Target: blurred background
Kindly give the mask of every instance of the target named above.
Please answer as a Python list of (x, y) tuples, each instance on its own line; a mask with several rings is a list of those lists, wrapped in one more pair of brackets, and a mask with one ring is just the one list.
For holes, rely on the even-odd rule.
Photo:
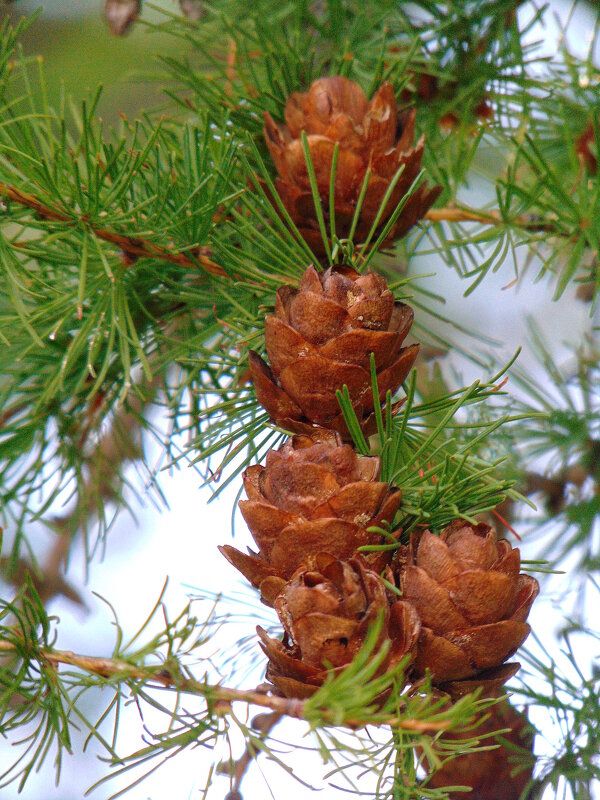
[[(219, 555), (216, 548), (231, 539), (231, 512), (240, 486), (236, 483), (209, 505), (211, 490), (202, 486), (202, 478), (194, 469), (183, 466), (178, 470), (161, 472), (160, 483), (167, 504), (157, 503), (152, 492), (132, 500), (130, 513), (123, 511), (110, 533), (102, 559), (96, 558), (87, 574), (82, 548), (74, 547), (68, 575), (84, 602), (84, 607), (61, 598), (50, 601), (49, 612), (61, 618), (58, 647), (95, 655), (111, 654), (115, 633), (111, 611), (101, 597), (109, 598), (127, 635), (132, 635), (148, 614), (168, 577), (167, 604), (175, 615), (195, 590), (232, 592), (243, 587), (233, 570)], [(182, 53), (182, 42), (137, 24), (124, 39), (111, 36), (103, 19), (101, 0), (45, 0), (40, 18), (22, 40), (26, 54), (43, 56), (49, 101), (58, 104), (62, 91), (78, 99), (101, 84), (105, 87), (98, 113), (109, 123), (116, 122), (122, 113), (131, 118), (139, 111), (159, 107), (164, 101), (157, 57)], [(502, 363), (523, 343), (520, 366), (534, 378), (544, 376), (528, 347), (528, 318), (535, 319), (559, 362), (569, 356), (569, 345), (579, 343), (591, 327), (590, 306), (576, 299), (574, 289), (569, 289), (558, 303), (552, 302), (553, 286), (549, 281), (535, 283), (532, 269), (518, 285), (506, 289), (507, 274), (489, 276), (480, 289), (465, 299), (465, 286), (455, 272), (440, 263), (415, 259), (414, 272), (437, 272), (427, 285), (446, 298), (445, 315), (463, 322), (498, 341), (495, 357)], [(215, 753), (197, 749), (178, 756), (140, 784), (126, 791), (127, 800), (224, 798), (229, 786), (227, 778), (214, 776), (207, 795), (205, 789), (208, 766), (214, 758), (228, 758), (229, 752)], [(80, 800), (88, 788), (110, 770), (97, 756), (100, 750), (92, 741), (86, 753), (81, 751), (87, 735), (84, 730), (73, 742), (75, 754), (63, 763), (60, 787), (55, 787), (52, 759), (48, 759), (41, 774), (31, 776), (20, 796), (15, 786), (1, 790), (3, 800)], [(243, 786), (246, 800), (272, 797), (309, 798), (313, 791), (297, 783), (275, 764), (253, 764)], [(161, 722), (150, 715), (141, 720), (135, 703), (122, 711), (120, 752), (128, 752), (140, 748), (145, 730), (153, 733)], [(556, 616), (553, 592), (548, 590), (536, 605), (529, 621), (542, 637), (552, 636)], [(283, 760), (318, 783), (324, 769), (318, 757), (281, 746)], [(457, 355), (443, 360), (444, 373), (458, 375), (463, 384), (488, 376), (474, 363)], [(137, 777), (127, 774), (95, 789), (92, 798), (107, 800)], [(0, 15), (20, 16), (34, 13), (40, 2), (23, 1), (0, 7)], [(550, 51), (556, 42), (565, 5), (556, 2), (557, 24), (540, 32)], [(255, 627), (250, 619), (244, 628), (237, 627), (216, 641), (224, 648), (234, 643), (238, 634), (250, 635)], [(276, 729), (275, 739), (291, 741), (299, 727), (287, 722)], [(51, 535), (39, 529), (35, 553), (41, 558), (51, 545)], [(99, 713), (109, 700), (98, 695), (87, 698), (89, 716)], [(239, 513), (236, 517), (236, 546), (249, 543), (249, 537)], [(11, 760), (15, 751), (0, 738), (0, 768)], [(578, 31), (571, 44), (575, 49), (586, 41), (585, 16)], [(179, 10), (176, 0), (163, 0), (154, 4), (175, 13)], [(325, 787), (323, 796), (330, 800), (345, 797), (344, 793)], [(148, 447), (158, 463), (161, 447), (149, 442)], [(475, 182), (468, 198), (473, 205), (478, 189)], [(240, 742), (233, 741), (234, 755), (240, 756)], [(145, 8), (144, 20), (159, 14)], [(260, 681), (260, 670), (245, 685)], [(523, 557), (528, 558), (527, 539), (522, 545)], [(131, 466), (132, 482), (140, 484)]]
[[(103, 0), (48, 0), (42, 3), (31, 0), (20, 0), (7, 5), (0, 5), (0, 16), (8, 15), (15, 20), (23, 16), (30, 16), (41, 8), (41, 16), (37, 23), (25, 33), (22, 41), (26, 53), (43, 56), (45, 66), (45, 73), (50, 101), (57, 101), (62, 91), (78, 98), (102, 85), (104, 89), (99, 112), (108, 122), (116, 121), (120, 112), (131, 115), (139, 109), (153, 107), (161, 101), (161, 87), (152, 83), (152, 75), (157, 76), (156, 56), (181, 52), (181, 44), (169, 36), (150, 31), (139, 23), (123, 38), (111, 36), (103, 16)], [(176, 14), (179, 10), (178, 0), (160, 0), (152, 4), (157, 10), (145, 7), (144, 20), (156, 21), (160, 18), (159, 7)]]

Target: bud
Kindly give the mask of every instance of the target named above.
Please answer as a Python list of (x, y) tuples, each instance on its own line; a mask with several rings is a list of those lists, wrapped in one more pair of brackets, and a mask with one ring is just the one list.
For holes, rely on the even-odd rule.
[(199, 21), (206, 13), (206, 11), (203, 0), (180, 0), (180, 8), (185, 17), (193, 21)]
[(141, 0), (105, 0), (104, 14), (112, 35), (122, 36), (127, 33), (141, 12)]

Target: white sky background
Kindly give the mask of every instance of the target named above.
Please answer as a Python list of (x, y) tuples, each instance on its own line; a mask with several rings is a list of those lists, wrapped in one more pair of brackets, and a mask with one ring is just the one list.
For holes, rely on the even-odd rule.
[[(110, 655), (115, 637), (109, 610), (91, 591), (110, 599), (126, 632), (132, 634), (147, 616), (168, 576), (167, 604), (173, 616), (185, 605), (189, 586), (225, 593), (246, 588), (236, 571), (218, 554), (217, 545), (229, 542), (231, 511), (239, 486), (239, 481), (209, 505), (210, 490), (200, 488), (200, 476), (192, 469), (184, 467), (172, 476), (165, 474), (160, 483), (171, 507), (159, 514), (151, 503), (136, 508), (137, 522), (124, 512), (109, 535), (104, 561), (92, 564), (88, 586), (81, 587), (90, 611), (86, 613), (63, 601), (53, 602), (48, 611), (61, 617), (58, 646), (93, 655)], [(555, 345), (559, 360), (567, 354), (566, 342), (578, 343), (590, 328), (589, 306), (577, 301), (570, 289), (559, 302), (551, 302), (553, 287), (546, 281), (533, 284), (534, 270), (530, 271), (517, 289), (502, 290), (512, 277), (511, 266), (487, 277), (482, 286), (468, 298), (462, 297), (467, 284), (440, 262), (438, 275), (426, 285), (447, 298), (444, 314), (503, 341), (506, 356), (527, 341), (526, 317), (533, 316), (550, 344)], [(126, 794), (127, 800), (202, 800), (206, 771), (215, 754), (202, 750), (192, 750), (173, 759), (146, 781)], [(93, 782), (107, 773), (107, 766), (89, 753), (66, 759), (59, 789), (54, 787), (50, 758), (41, 774), (32, 777), (19, 797), (23, 800), (79, 800)], [(278, 800), (287, 797), (304, 800), (314, 795), (274, 765), (263, 761), (251, 767), (242, 785), (245, 800), (258, 800), (272, 795)], [(331, 800), (349, 797), (319, 781), (327, 769), (318, 758), (295, 750), (283, 759), (301, 776), (322, 789), (321, 797)], [(529, 617), (533, 627), (545, 641), (562, 620), (550, 597), (541, 597)], [(121, 753), (141, 747), (139, 717), (134, 705), (121, 718)], [(275, 737), (292, 742), (305, 731), (302, 723), (285, 722), (276, 728)], [(466, 384), (477, 378), (485, 378), (473, 363), (456, 357), (450, 364), (461, 370)], [(57, 0), (44, 4), (56, 13), (97, 7), (99, 2), (66, 3)], [(68, 576), (77, 583), (83, 574), (82, 548), (76, 547)], [(105, 800), (126, 782), (114, 780), (92, 793), (92, 800)], [(228, 780), (218, 777), (208, 793), (209, 800), (221, 800), (228, 791)], [(573, 49), (579, 50), (585, 46), (586, 23), (584, 19), (569, 38)], [(239, 512), (236, 516), (236, 546), (242, 548), (251, 541)], [(541, 32), (551, 49), (558, 38), (558, 25)], [(0, 739), (0, 768), (13, 756), (7, 744)], [(535, 370), (527, 348), (519, 362), (526, 369)], [(2, 800), (16, 800), (16, 788), (2, 790)], [(426, 265), (415, 265), (415, 272), (433, 271), (430, 259)], [(529, 557), (526, 540), (522, 546), (523, 557)], [(94, 717), (94, 708), (90, 698), (89, 714)], [(246, 634), (254, 628), (248, 623)], [(237, 632), (228, 637), (234, 642)], [(255, 686), (251, 679), (245, 686)], [(124, 780), (132, 781), (133, 773)]]

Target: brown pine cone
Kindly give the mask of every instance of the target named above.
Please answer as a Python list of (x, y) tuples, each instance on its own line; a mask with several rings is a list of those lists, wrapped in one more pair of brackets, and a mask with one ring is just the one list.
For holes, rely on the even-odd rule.
[(307, 567), (298, 570), (276, 599), (275, 607), (285, 630), (284, 642), (270, 638), (262, 628), (258, 628), (262, 648), (268, 657), (267, 677), (285, 696), (303, 698), (310, 697), (330, 673), (340, 671), (349, 664), (364, 644), (369, 628), (383, 611), (384, 622), (380, 643), (389, 638), (391, 646), (387, 657), (380, 667), (380, 674), (390, 670), (405, 656), (414, 651), (419, 633), (419, 620), (413, 608), (407, 603), (399, 601), (390, 606), (387, 600), (385, 588), (379, 576), (368, 568), (360, 556), (349, 561), (341, 561), (323, 553), (316, 556)]
[[(446, 81), (441, 83), (436, 75), (425, 72), (410, 74), (412, 87), (408, 86), (401, 92), (401, 101), (410, 102), (414, 97), (417, 101), (424, 101), (429, 103), (433, 100), (451, 101), (459, 94), (460, 88), (456, 81)], [(481, 122), (490, 122), (494, 116), (494, 112), (488, 101), (488, 93), (484, 91), (478, 100), (473, 100), (469, 109), (470, 115)], [(439, 120), (440, 127), (445, 130), (451, 130), (459, 126), (460, 120), (457, 114), (451, 111), (443, 115)]]
[(258, 400), (278, 426), (297, 432), (311, 432), (313, 424), (336, 431), (350, 439), (335, 393), (346, 384), (357, 416), (365, 433), (371, 434), (376, 428), (370, 370), (370, 353), (374, 352), (380, 396), (383, 400), (389, 388), (394, 394), (407, 376), (418, 354), (418, 345), (401, 348), (412, 324), (414, 311), (406, 304), (395, 302), (384, 278), (372, 273), (360, 274), (350, 267), (332, 268), (321, 274), (311, 265), (304, 273), (297, 290), (285, 285), (277, 289), (275, 313), (265, 318), (265, 341), (270, 367), (254, 352), (250, 351), (250, 367)]
[[(378, 533), (368, 533), (366, 528), (382, 525), (384, 520), (392, 524), (401, 501), (401, 492), (379, 481), (380, 458), (360, 456), (335, 433), (323, 431), (319, 436), (295, 435), (278, 450), (271, 450), (267, 455), (266, 466), (253, 465), (244, 472), (243, 479), (248, 499), (239, 503), (240, 509), (260, 551), (247, 555), (230, 546), (220, 547), (221, 552), (254, 586), (259, 588), (265, 602), (272, 605), (276, 596), (292, 573), (310, 558), (323, 551), (336, 558), (351, 558), (362, 545), (380, 545), (383, 537)], [(389, 562), (392, 552), (388, 550), (374, 552), (365, 556), (365, 562), (372, 568), (379, 571)]]
[[(444, 739), (458, 742), (475, 737), (480, 737), (504, 729), (511, 729), (495, 737), (482, 739), (481, 744), (485, 746), (500, 745), (496, 749), (463, 755), (452, 759), (430, 777), (426, 784), (428, 788), (442, 788), (448, 786), (471, 786), (471, 792), (449, 793), (449, 800), (519, 800), (532, 775), (534, 763), (533, 749), (534, 732), (525, 715), (515, 710), (506, 700), (488, 709), (490, 716), (474, 729), (458, 733), (445, 733)], [(425, 759), (423, 765), (427, 772), (429, 767)]]
[(494, 680), (504, 681), (514, 673), (505, 662), (527, 638), (531, 628), (525, 621), (539, 589), (538, 582), (530, 576), (519, 574), (520, 554), (505, 538), (498, 541), (495, 530), (484, 523), (474, 526), (464, 520), (456, 520), (437, 537), (427, 531), (413, 544), (400, 579), (404, 599), (413, 604), (423, 623), (413, 673), (423, 675), (428, 668), (434, 683), (458, 682), (459, 690), (461, 680), (477, 676), (476, 681), (466, 681), (466, 688), (473, 688), (473, 684), (491, 688)]
[[(300, 132), (305, 131), (328, 230), (330, 179), (335, 145), (339, 142), (334, 191), (336, 235), (341, 239), (348, 238), (357, 202), (367, 170), (371, 171), (354, 238), (357, 244), (366, 239), (395, 173), (404, 164), (404, 169), (389, 199), (376, 231), (377, 236), (420, 171), (424, 147), (424, 136), (414, 148), (415, 110), (398, 116), (392, 84), (384, 83), (369, 102), (359, 85), (346, 78), (337, 76), (315, 80), (306, 93), (293, 93), (287, 100), (284, 114), (287, 125), (279, 125), (266, 113), (264, 130), (267, 145), (278, 173), (276, 188), (286, 209), (310, 247), (320, 256), (325, 252), (315, 210)], [(440, 194), (441, 186), (430, 189), (423, 183), (408, 200), (385, 240), (389, 244), (405, 235), (426, 213)]]

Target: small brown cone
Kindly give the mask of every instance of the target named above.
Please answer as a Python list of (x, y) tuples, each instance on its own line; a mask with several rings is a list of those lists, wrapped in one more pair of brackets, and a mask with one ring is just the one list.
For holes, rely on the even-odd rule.
[(128, 32), (138, 17), (141, 11), (141, 0), (105, 0), (104, 11), (105, 17), (111, 32), (117, 36), (123, 36)]
[(187, 18), (193, 21), (198, 21), (204, 17), (206, 13), (205, 0), (180, 0), (180, 7), (183, 15)]
[(360, 274), (350, 267), (332, 268), (320, 273), (312, 266), (305, 271), (297, 290), (285, 285), (277, 290), (275, 313), (266, 317), (265, 341), (270, 367), (254, 352), (250, 352), (250, 366), (258, 400), (276, 424), (295, 432), (309, 432), (314, 425), (337, 431), (350, 439), (335, 392), (346, 385), (359, 422), (367, 436), (376, 430), (369, 354), (374, 353), (380, 397), (384, 399), (388, 390), (394, 394), (407, 376), (418, 354), (418, 345), (401, 347), (413, 322), (413, 311), (409, 306), (395, 301), (384, 278), (373, 273)]
[[(324, 431), (320, 434), (294, 436), (279, 449), (268, 452), (265, 466), (256, 465), (248, 468), (243, 476), (247, 499), (240, 502), (240, 509), (258, 547), (258, 553), (244, 554), (230, 546), (221, 547), (221, 552), (254, 586), (259, 588), (265, 602), (271, 605), (284, 584), (301, 565), (320, 552), (326, 552), (336, 558), (351, 558), (361, 546), (382, 544), (382, 534), (366, 531), (370, 526), (382, 526), (384, 521), (392, 525), (401, 501), (401, 492), (378, 480), (380, 468), (380, 458), (360, 456), (335, 433)], [(364, 555), (366, 563), (379, 572), (389, 561), (393, 551), (385, 550)]]
[(522, 645), (531, 630), (525, 620), (532, 604), (540, 589), (534, 578), (520, 573), (520, 554), (506, 539), (498, 540), (495, 531), (486, 524), (473, 525), (463, 520), (456, 520), (437, 537), (427, 531), (413, 544), (399, 579), (404, 599), (414, 606), (423, 624), (414, 669), (415, 675), (424, 675), (428, 669), (435, 685), (450, 684), (450, 691), (456, 693), (481, 685), (490, 689), (511, 676), (511, 669), (503, 663)]
[[(275, 185), (284, 205), (310, 247), (320, 256), (324, 254), (324, 247), (315, 210), (301, 136), (305, 132), (328, 230), (330, 179), (335, 146), (339, 144), (334, 191), (336, 233), (339, 238), (348, 238), (357, 202), (367, 170), (371, 171), (354, 238), (357, 244), (366, 239), (393, 178), (400, 167), (404, 169), (391, 194), (376, 231), (376, 237), (419, 173), (425, 144), (423, 136), (414, 147), (415, 111), (398, 116), (392, 84), (384, 83), (369, 102), (359, 86), (347, 78), (336, 76), (316, 80), (305, 93), (296, 92), (288, 98), (285, 108), (285, 125), (279, 125), (265, 113), (265, 138), (279, 176)], [(439, 195), (441, 186), (428, 190), (426, 184), (421, 184), (408, 200), (385, 240), (389, 244), (405, 235), (427, 212)]]
[[(508, 701), (502, 701), (488, 710), (490, 716), (474, 729), (455, 734), (450, 733), (443, 735), (446, 740), (460, 741), (489, 734), (505, 729), (509, 730), (494, 737), (482, 739), (481, 746), (499, 745), (496, 749), (483, 751), (459, 756), (450, 760), (430, 777), (426, 784), (428, 788), (441, 788), (449, 786), (470, 786), (472, 791), (451, 793), (448, 800), (519, 800), (532, 776), (534, 761), (533, 750), (534, 732), (525, 715), (513, 708)], [(426, 760), (423, 765), (427, 771), (429, 767)]]
[(380, 642), (390, 639), (390, 651), (380, 669), (380, 674), (390, 670), (403, 658), (413, 652), (419, 633), (418, 617), (410, 605), (401, 601), (389, 606), (385, 588), (378, 574), (368, 569), (360, 557), (347, 561), (340, 561), (327, 554), (319, 554), (305, 567), (297, 571), (292, 578), (282, 589), (275, 602), (275, 607), (285, 630), (283, 643), (270, 637), (258, 627), (262, 647), (269, 659), (267, 677), (286, 697), (310, 697), (330, 673), (340, 671), (349, 664), (362, 647), (371, 625), (382, 615), (383, 625)]

